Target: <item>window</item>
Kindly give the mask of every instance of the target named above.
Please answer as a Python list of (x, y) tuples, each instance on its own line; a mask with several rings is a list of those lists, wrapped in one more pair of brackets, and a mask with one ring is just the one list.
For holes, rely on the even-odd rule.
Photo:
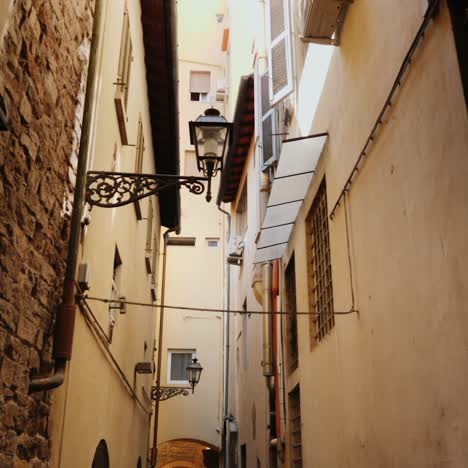
[(236, 209), (236, 229), (237, 241), (238, 245), (243, 242), (245, 234), (247, 227), (247, 180), (245, 180), (241, 195), (238, 202)]
[(242, 358), (243, 356), (242, 362), (244, 371), (246, 371), (248, 367), (248, 315), (245, 313), (247, 310), (247, 299), (245, 299), (242, 306), (242, 310), (245, 312), (242, 314), (242, 345), (243, 351)]
[(309, 285), (309, 297), (311, 309), (316, 314), (310, 316), (311, 343), (313, 344), (326, 336), (334, 326), (332, 276), (331, 267), (327, 201), (325, 179), (323, 180), (316, 195), (307, 219), (308, 259)]
[[(113, 273), (111, 291), (111, 301), (117, 301), (122, 299), (121, 293), (122, 277), (122, 261), (117, 247), (115, 247), (113, 269)], [(109, 341), (112, 342), (113, 334), (115, 326), (116, 326), (118, 313), (123, 313), (126, 311), (119, 302), (110, 302), (109, 307)]]
[(291, 468), (302, 468), (302, 462), (301, 421), (300, 398), (300, 390), (298, 385), (289, 395), (289, 402), (290, 446)]
[(185, 151), (184, 164), (184, 176), (192, 176), (199, 177), (200, 175), (198, 168), (197, 163), (195, 152), (196, 151)]
[(144, 135), (143, 124), (140, 117), (138, 124), (137, 139), (136, 147), (135, 168), (135, 173), (142, 173), (145, 147)]
[(151, 279), (151, 294), (153, 302), (157, 300), (157, 280), (158, 270), (159, 248), (159, 234), (158, 230), (155, 230), (153, 236), (152, 264)]
[(121, 41), (116, 83), (117, 88), (116, 90), (115, 103), (118, 122), (122, 143), (127, 146), (128, 140), (126, 126), (127, 119), (126, 114), (129, 92), (131, 69), (132, 59), (132, 43), (131, 38), (129, 17), (127, 8), (125, 8), (123, 20)]
[(207, 102), (209, 98), (210, 88), (210, 72), (200, 71), (190, 71), (190, 93), (191, 101), (200, 101)]
[(147, 229), (145, 251), (145, 264), (148, 275), (152, 272), (152, 260), (153, 234), (152, 236), (153, 230), (154, 217), (153, 210), (153, 204), (151, 199), (148, 199), (148, 208), (147, 225)]
[(296, 288), (295, 269), (295, 259), (293, 255), (288, 264), (285, 273), (285, 288), (286, 302), (288, 314), (286, 319), (287, 355), (287, 363), (289, 371), (292, 371), (298, 367), (298, 349), (297, 326)]
[(274, 105), (278, 102), (293, 90), (291, 39), (289, 5), (289, 0), (269, 0), (269, 4), (267, 10), (268, 18), (267, 22), (269, 45), (269, 82), (270, 100)]
[(99, 443), (97, 447), (94, 455), (92, 464), (92, 468), (109, 468), (110, 465), (109, 456), (107, 445), (103, 438)]
[[(145, 148), (144, 134), (143, 125), (141, 118), (140, 118), (138, 123), (137, 138), (135, 153), (135, 167), (134, 169), (135, 173), (142, 173), (143, 169), (144, 154)], [(142, 219), (141, 206), (140, 201), (138, 200), (134, 202), (134, 205), (137, 219), (140, 220)]]
[(196, 242), (196, 238), (194, 237), (169, 237), (167, 241), (167, 245), (180, 246), (195, 246)]
[(241, 468), (247, 468), (247, 448), (246, 444), (242, 444), (240, 448), (241, 450)]
[(268, 84), (269, 80), (268, 74), (264, 74), (263, 76), (258, 77), (260, 90), (260, 97), (258, 98), (258, 102), (260, 113), (261, 125), (259, 130), (261, 139), (260, 144), (262, 151), (262, 160), (261, 162), (263, 171), (278, 159), (280, 147), (279, 138), (279, 133), (278, 112), (276, 108), (270, 105)]
[(192, 360), (195, 356), (195, 350), (168, 350), (168, 361), (167, 382), (171, 384), (188, 384), (186, 372), (186, 368), (192, 363)]
[(206, 243), (207, 247), (218, 247), (219, 245), (219, 238), (206, 238)]

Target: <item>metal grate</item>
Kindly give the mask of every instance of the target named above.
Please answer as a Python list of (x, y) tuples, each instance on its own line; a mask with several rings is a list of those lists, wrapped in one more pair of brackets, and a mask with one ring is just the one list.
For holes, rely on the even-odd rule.
[(288, 313), (286, 323), (287, 345), (287, 362), (289, 371), (292, 371), (298, 367), (298, 349), (297, 326), (296, 288), (295, 269), (295, 260), (293, 255), (287, 266), (285, 273), (285, 283), (287, 307)]
[(309, 295), (311, 302), (311, 308), (317, 314), (311, 317), (311, 334), (315, 341), (319, 341), (325, 337), (334, 326), (335, 322), (333, 311), (333, 295), (330, 250), (328, 219), (328, 214), (325, 179), (321, 184), (313, 202), (308, 218), (308, 225), (310, 246), (309, 255)]
[(289, 409), (290, 431), (290, 446), (291, 468), (302, 468), (302, 445), (301, 422), (300, 399), (300, 390), (298, 385), (289, 395)]

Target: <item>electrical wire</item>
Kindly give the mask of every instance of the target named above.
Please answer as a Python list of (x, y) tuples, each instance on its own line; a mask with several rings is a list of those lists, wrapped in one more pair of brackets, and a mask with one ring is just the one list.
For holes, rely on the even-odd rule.
[[(119, 364), (108, 346), (109, 342), (107, 335), (102, 328), (88, 303), (84, 300), (80, 300), (78, 304), (87, 324), (94, 332), (103, 346), (102, 347), (103, 351), (108, 355), (114, 366), (130, 393), (137, 403), (149, 417), (152, 411), (148, 411), (145, 406), (140, 400)], [(80, 295), (77, 297), (81, 298), (84, 297)]]
[[(176, 306), (164, 304), (164, 309), (187, 311), (195, 311), (215, 313), (220, 313), (246, 315), (260, 315), (271, 314), (271, 312), (247, 310), (229, 310), (218, 308), (212, 308), (188, 306)], [(114, 303), (139, 306), (144, 307), (150, 307), (161, 308), (162, 306), (158, 304), (148, 303), (133, 301), (109, 299), (105, 298), (82, 295), (78, 298), (84, 301), (96, 301), (106, 303)], [(334, 311), (333, 315), (346, 315), (354, 313), (359, 313), (353, 306), (349, 311)], [(320, 315), (320, 312), (298, 311), (295, 315)], [(288, 315), (291, 313), (287, 311), (277, 311), (276, 314), (283, 315)]]

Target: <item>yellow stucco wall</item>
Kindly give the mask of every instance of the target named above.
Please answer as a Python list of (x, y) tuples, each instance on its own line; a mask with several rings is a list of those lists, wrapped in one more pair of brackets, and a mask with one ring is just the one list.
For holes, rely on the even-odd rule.
[[(200, 311), (169, 310), (165, 311), (161, 381), (162, 386), (171, 385), (167, 380), (168, 366), (168, 350), (179, 349), (194, 350), (203, 368), (200, 381), (193, 394), (186, 397), (180, 396), (160, 403), (158, 443), (183, 438), (194, 438), (221, 447), (222, 416), (221, 409), (223, 390), (222, 369), (223, 337), (223, 313), (208, 313)], [(212, 190), (213, 200), (208, 204), (203, 196), (192, 195), (186, 189), (181, 189), (181, 237), (196, 237), (195, 246), (167, 246), (166, 304), (174, 305), (216, 308), (222, 309), (225, 302), (224, 284), (225, 278), (224, 258), (225, 254), (225, 216), (217, 210), (216, 201), (219, 179), (219, 175), (213, 182)], [(194, 147), (190, 144), (188, 122), (194, 120), (208, 108), (214, 106), (224, 115), (224, 102), (211, 99), (207, 102), (190, 101), (190, 71), (210, 72), (210, 95), (215, 96), (218, 81), (225, 78), (225, 65), (221, 45), (223, 29), (222, 17), (218, 22), (217, 15), (224, 14), (224, 0), (201, 0), (196, 2), (184, 0), (178, 2), (179, 107), (181, 175), (186, 173), (185, 156), (187, 151), (194, 152)], [(207, 247), (206, 238), (219, 238), (219, 247)]]
[[(139, 457), (145, 462), (148, 451), (149, 417), (137, 403), (103, 350), (103, 346), (89, 327), (81, 313), (77, 310), (73, 357), (69, 367), (65, 385), (56, 391), (52, 428), (56, 444), (52, 447), (53, 465), (68, 468), (90, 466), (99, 440), (104, 439), (108, 446), (111, 466), (124, 467), (136, 466)], [(140, 201), (143, 220), (137, 220), (134, 205), (111, 209), (94, 208), (91, 212), (91, 222), (83, 236), (79, 261), (88, 263), (91, 271), (89, 296), (111, 297), (114, 254), (117, 245), (122, 262), (122, 274), (120, 294), (130, 300), (151, 303), (151, 277), (145, 268), (145, 250), (147, 227), (148, 200)], [(124, 7), (124, 0), (107, 1), (103, 48), (99, 61), (98, 93), (89, 170), (135, 172), (136, 147), (122, 145), (117, 122), (114, 100)], [(133, 51), (127, 119), (128, 144), (136, 145), (138, 120), (142, 119), (145, 142), (143, 172), (150, 173), (155, 171), (146, 82), (140, 3), (127, 2)], [(156, 309), (128, 305), (126, 314), (118, 314), (111, 344), (107, 345), (130, 384), (134, 386), (134, 367), (138, 361), (152, 361)], [(148, 412), (151, 408), (143, 393), (151, 394), (152, 375), (137, 375), (134, 390)], [(90, 301), (88, 302), (102, 329), (107, 333), (109, 328), (109, 305)], [(158, 199), (153, 197), (154, 215), (154, 232), (160, 232)]]
[[(336, 326), (324, 340), (311, 349), (308, 316), (299, 317), (299, 369), (285, 379), (286, 393), (300, 383), (301, 394), (303, 467), (389, 467), (464, 466), (468, 458), (467, 445), (468, 433), (466, 407), (460, 397), (467, 392), (468, 381), (463, 374), (467, 358), (465, 304), (468, 294), (465, 282), (467, 250), (465, 229), (468, 200), (467, 184), (468, 121), (447, 5), (442, 0), (440, 11), (416, 54), (398, 98), (369, 155), (354, 182), (348, 197), (349, 233), (355, 303), (360, 315), (336, 316)], [(295, 92), (287, 101), (294, 115), (288, 138), (326, 131), (330, 134), (283, 259), (283, 269), (294, 251), (295, 255), (298, 311), (309, 311), (309, 300), (305, 220), (322, 178), (326, 174), (329, 213), (334, 205), (384, 103), (404, 57), (422, 21), (427, 2), (391, 2), (364, 0), (352, 3), (345, 21), (340, 47), (319, 48), (302, 44), (297, 37), (297, 17), (293, 14), (296, 60)], [(231, 335), (232, 363), (232, 404), (239, 422), (239, 444), (247, 443), (248, 466), (255, 465), (254, 453), (266, 453), (266, 439), (253, 440), (249, 422), (252, 402), (262, 380), (260, 365), (251, 374), (241, 369), (236, 377), (235, 348), (243, 325), (239, 317)], [(352, 304), (343, 203), (329, 223), (335, 311), (347, 311)], [(248, 282), (242, 277), (250, 274), (255, 231), (247, 241), (242, 272), (233, 278), (234, 304), (239, 307), (250, 294)], [(249, 358), (261, 353), (261, 320), (249, 320)], [(258, 168), (250, 161), (247, 167), (248, 180), (258, 180)], [(257, 223), (258, 206), (253, 201), (253, 220), (248, 223)], [(249, 189), (254, 198), (259, 182)], [(290, 466), (288, 452), (283, 466)], [(282, 412), (283, 423), (289, 417)], [(242, 347), (239, 360), (242, 368)]]

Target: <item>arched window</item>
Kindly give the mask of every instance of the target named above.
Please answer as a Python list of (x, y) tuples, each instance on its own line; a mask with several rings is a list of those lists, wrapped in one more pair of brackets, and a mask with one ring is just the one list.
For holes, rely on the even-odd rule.
[(138, 460), (137, 464), (137, 468), (142, 468), (142, 464), (141, 457), (139, 457)]
[(110, 468), (109, 456), (106, 442), (102, 439), (99, 443), (96, 449), (92, 464), (92, 468)]

